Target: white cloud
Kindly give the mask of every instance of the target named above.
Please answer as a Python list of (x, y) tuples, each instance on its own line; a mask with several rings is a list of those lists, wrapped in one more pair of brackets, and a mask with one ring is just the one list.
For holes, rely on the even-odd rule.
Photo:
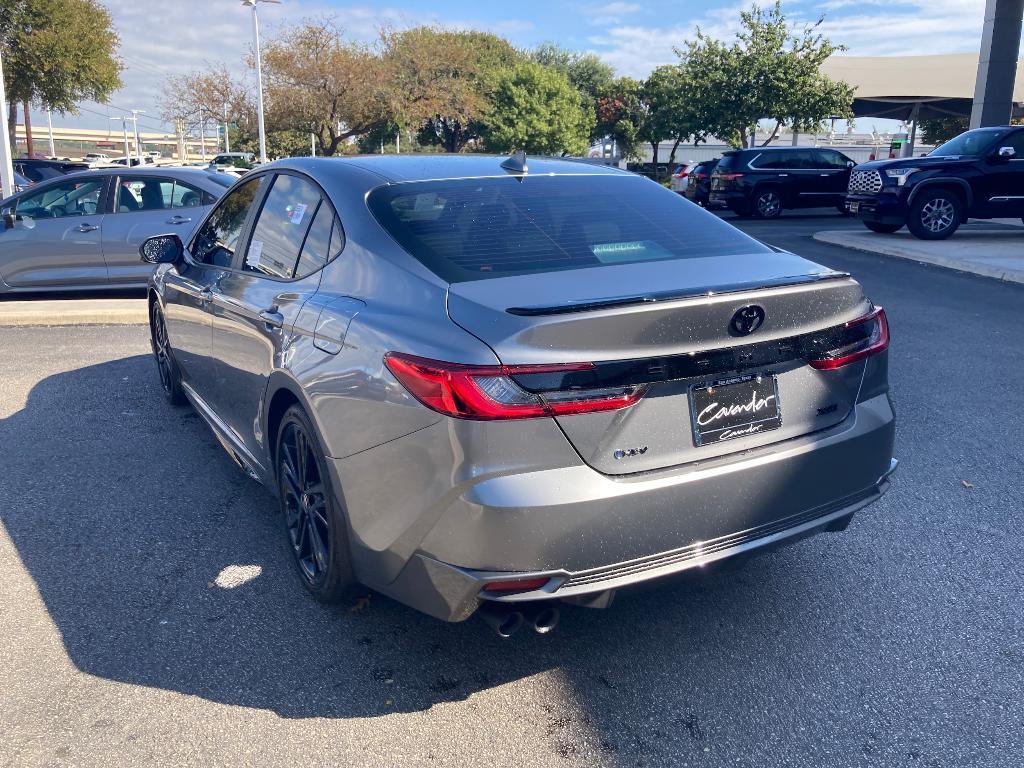
[[(841, 9), (849, 5), (858, 9), (855, 14), (828, 13), (820, 30), (834, 42), (848, 47), (847, 55), (906, 55), (969, 52), (978, 50), (984, 9), (984, 0), (910, 0), (894, 3), (883, 0), (828, 0), (823, 4), (816, 4), (811, 13), (794, 12), (790, 17), (797, 22), (815, 22), (821, 9)], [(722, 39), (730, 39), (737, 29), (740, 11), (750, 6), (743, 2), (710, 10), (701, 16), (666, 26), (619, 25), (587, 38), (593, 50), (621, 73), (642, 78), (656, 66), (677, 61), (672, 47), (684, 47), (687, 41), (694, 39), (698, 25), (706, 34)]]
[(624, 17), (631, 15), (641, 10), (641, 5), (636, 3), (622, 2), (607, 2), (607, 3), (591, 5), (584, 8), (588, 23), (596, 25), (608, 25), (620, 23)]

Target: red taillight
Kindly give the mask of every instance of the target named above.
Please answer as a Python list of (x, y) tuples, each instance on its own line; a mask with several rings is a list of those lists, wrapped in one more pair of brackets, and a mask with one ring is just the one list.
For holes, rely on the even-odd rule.
[(532, 591), (544, 587), (551, 580), (546, 577), (540, 577), (538, 578), (487, 582), (483, 588), (485, 592), (521, 592)]
[(877, 307), (868, 315), (846, 323), (845, 329), (854, 329), (867, 324), (872, 324), (865, 337), (830, 352), (823, 358), (808, 361), (809, 365), (818, 370), (833, 370), (886, 350), (889, 344), (889, 329), (886, 316), (882, 307)]
[(496, 420), (543, 417), (616, 410), (632, 405), (644, 395), (645, 387), (631, 386), (608, 389), (570, 389), (536, 392), (524, 389), (514, 380), (515, 376), (594, 370), (594, 363), (514, 366), (474, 366), (444, 362), (392, 352), (384, 356), (386, 366), (416, 399), (429, 408), (451, 417), (481, 420)]
[(733, 181), (740, 178), (745, 174), (741, 173), (734, 173), (724, 172), (719, 174), (720, 178), (725, 181)]

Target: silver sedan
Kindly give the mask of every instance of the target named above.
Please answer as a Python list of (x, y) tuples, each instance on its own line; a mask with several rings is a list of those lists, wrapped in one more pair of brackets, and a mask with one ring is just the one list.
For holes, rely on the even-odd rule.
[(124, 170), (110, 169), (77, 172), (31, 186), (0, 203), (0, 293), (24, 292), (143, 288), (153, 268), (139, 261), (138, 248), (145, 239), (155, 234), (177, 231), (185, 238), (235, 178), (199, 169), (168, 167)]
[(621, 171), (559, 160), (464, 156), (376, 156), (346, 159), (293, 159), (259, 167), (238, 181), (188, 240), (162, 235), (143, 244), (143, 258), (158, 264), (149, 289), (152, 342), (164, 391), (171, 403), (192, 403), (240, 466), (275, 491), (301, 583), (320, 600), (338, 600), (358, 581), (441, 619), (459, 621), (479, 610), (505, 636), (527, 622), (540, 632), (553, 628), (559, 600), (602, 608), (617, 589), (828, 530), (837, 531), (889, 488), (895, 420), (888, 393), (886, 317), (850, 276), (767, 246), (648, 179)]

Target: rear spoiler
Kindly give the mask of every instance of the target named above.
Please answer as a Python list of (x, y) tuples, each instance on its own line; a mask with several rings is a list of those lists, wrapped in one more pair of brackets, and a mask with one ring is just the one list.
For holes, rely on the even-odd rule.
[(677, 290), (630, 296), (614, 297), (550, 306), (509, 307), (505, 311), (510, 314), (520, 316), (541, 316), (567, 314), (616, 308), (668, 301), (705, 297), (716, 295), (768, 289), (826, 281), (844, 279), (851, 277), (850, 273), (837, 271), (816, 274), (780, 277), (767, 281), (759, 281), (747, 283), (737, 283), (703, 288), (698, 291), (681, 292)]

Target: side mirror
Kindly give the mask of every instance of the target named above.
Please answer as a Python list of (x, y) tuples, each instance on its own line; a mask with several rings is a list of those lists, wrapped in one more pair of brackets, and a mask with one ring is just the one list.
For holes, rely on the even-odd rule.
[(1008, 160), (1012, 159), (1016, 157), (1016, 151), (1014, 147), (1010, 146), (1005, 146), (998, 149), (997, 157), (1003, 160)]
[(14, 228), (16, 221), (15, 209), (7, 207), (0, 210), (0, 215), (2, 215), (4, 229), (7, 230)]
[(184, 248), (180, 238), (176, 233), (149, 237), (141, 245), (139, 251), (143, 262), (154, 264), (170, 264), (179, 261), (183, 256)]
[(855, 168), (856, 164), (853, 160), (848, 160), (845, 166), (849, 169)]

